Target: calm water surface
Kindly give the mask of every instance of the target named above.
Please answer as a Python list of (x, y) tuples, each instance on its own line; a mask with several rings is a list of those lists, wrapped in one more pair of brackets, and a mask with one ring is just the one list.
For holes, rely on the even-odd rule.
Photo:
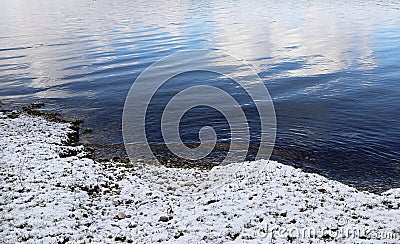
[[(148, 66), (163, 57), (181, 50), (198, 49), (220, 49), (250, 64), (263, 80), (273, 100), (277, 114), (278, 130), (274, 159), (320, 173), (360, 188), (379, 190), (400, 186), (400, 3), (393, 1), (287, 1), (222, 1), (215, 3), (208, 1), (36, 1), (2, 0), (0, 4), (0, 99), (3, 104), (23, 105), (40, 100), (46, 103), (45, 111), (60, 112), (64, 117), (85, 119), (83, 127), (92, 129), (92, 133), (83, 133), (80, 140), (85, 144), (122, 145), (121, 118), (125, 98), (136, 77)], [(221, 119), (212, 111), (192, 111), (186, 122), (187, 130), (182, 137), (187, 141), (195, 140), (196, 122), (206, 119)], [(227, 86), (218, 78), (199, 73), (187, 79), (197, 83), (206, 82)], [(215, 126), (224, 140), (224, 125), (217, 122)], [(181, 89), (172, 85), (168, 89)]]

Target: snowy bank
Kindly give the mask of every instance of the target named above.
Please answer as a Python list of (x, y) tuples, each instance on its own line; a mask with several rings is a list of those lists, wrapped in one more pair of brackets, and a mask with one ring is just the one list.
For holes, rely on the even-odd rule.
[[(151, 166), (135, 166), (115, 162), (99, 163), (87, 158), (83, 147), (67, 146), (71, 124), (50, 122), (42, 118), (26, 115), (10, 116), (0, 111), (0, 157), (1, 161), (0, 206), (1, 221), (0, 240), (6, 243), (26, 242), (30, 243), (43, 242), (82, 242), (113, 243), (118, 241), (132, 243), (158, 242), (205, 243), (237, 242), (266, 243), (308, 242), (312, 243), (327, 242), (400, 243), (400, 189), (393, 189), (380, 195), (359, 191), (346, 185), (275, 162), (260, 161), (255, 163), (265, 163), (266, 167), (261, 175), (251, 174), (253, 163), (244, 163), (245, 172), (239, 173), (236, 179), (211, 192), (195, 196), (180, 196), (175, 194), (178, 187), (193, 187), (208, 180), (205, 171)], [(192, 182), (187, 182), (187, 175), (192, 176)]]

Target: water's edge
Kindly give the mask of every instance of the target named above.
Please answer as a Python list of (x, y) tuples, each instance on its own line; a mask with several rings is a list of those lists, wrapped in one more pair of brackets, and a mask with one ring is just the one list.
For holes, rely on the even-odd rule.
[[(90, 129), (83, 126), (83, 120), (55, 113), (43, 112), (45, 104), (39, 101), (34, 103), (23, 105), (15, 105), (7, 103), (0, 103), (0, 112), (7, 112), (12, 119), (13, 116), (17, 117), (21, 113), (25, 113), (34, 116), (39, 116), (53, 122), (71, 123), (73, 132), (70, 136), (69, 145), (74, 146), (82, 145), (85, 149), (88, 158), (100, 162), (107, 162), (112, 161), (118, 163), (126, 163), (130, 161), (127, 155), (123, 144), (115, 144), (111, 145), (103, 144), (94, 144), (82, 142), (80, 139), (83, 134), (91, 133)], [(314, 167), (310, 167), (300, 161), (307, 160), (314, 155), (312, 151), (308, 152), (291, 150), (282, 150), (275, 147), (270, 158), (270, 159), (300, 169), (305, 172), (310, 173), (315, 173), (323, 176), (331, 180), (337, 181), (355, 188), (361, 191), (367, 191), (373, 193), (382, 193), (388, 190), (399, 187), (389, 185), (383, 186), (366, 185), (361, 182), (355, 182), (333, 176), (322, 171)], [(182, 161), (173, 155), (166, 154), (165, 145), (151, 145), (152, 150), (157, 158), (157, 162), (167, 167), (178, 168), (194, 168), (198, 169), (209, 170), (218, 165), (220, 158), (216, 158), (215, 161), (208, 161), (190, 162)], [(221, 142), (217, 147), (224, 149), (230, 146)], [(147, 160), (149, 162), (154, 161), (154, 157), (152, 156)], [(71, 153), (64, 156), (73, 156)], [(142, 158), (137, 160), (143, 161)], [(250, 161), (254, 161), (253, 157)], [(44, 110), (47, 111), (49, 107)]]

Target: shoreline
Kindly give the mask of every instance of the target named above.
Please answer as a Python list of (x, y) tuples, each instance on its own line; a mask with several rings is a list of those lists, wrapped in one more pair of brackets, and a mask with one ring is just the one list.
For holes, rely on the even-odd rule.
[[(378, 176), (364, 174), (366, 170), (354, 169), (357, 171), (345, 171), (341, 165), (338, 173), (327, 166), (331, 162), (336, 163), (341, 160), (346, 160), (346, 156), (341, 156), (339, 152), (335, 152), (336, 159), (320, 157), (312, 150), (308, 151), (301, 148), (287, 148), (281, 145), (280, 147), (275, 147), (270, 158), (273, 161), (277, 161), (301, 170), (308, 173), (316, 173), (334, 181), (338, 181), (346, 185), (352, 186), (360, 191), (367, 191), (373, 193), (379, 194), (391, 189), (400, 187), (394, 178), (384, 178), (385, 175)], [(94, 137), (95, 141), (88, 141), (86, 137), (96, 131), (92, 128), (87, 126), (83, 119), (74, 115), (60, 114), (49, 109), (44, 102), (40, 100), (30, 104), (24, 104), (13, 105), (13, 103), (0, 103), (0, 111), (15, 111), (16, 115), (22, 112), (35, 116), (39, 116), (51, 121), (66, 123), (71, 123), (75, 126), (72, 140), (74, 145), (82, 145), (87, 153), (90, 159), (100, 162), (106, 162), (111, 160), (124, 162), (129, 161), (125, 148), (123, 144), (110, 144), (94, 143), (99, 141)], [(221, 155), (215, 158), (211, 157), (211, 160), (201, 161), (195, 163), (191, 162), (182, 161), (174, 155), (171, 155), (165, 145), (157, 145), (150, 146), (161, 164), (172, 168), (195, 168), (209, 170), (216, 165), (214, 162), (220, 160)], [(229, 143), (218, 142), (216, 146), (220, 149), (217, 153), (223, 153), (224, 150), (229, 150)], [(318, 164), (314, 164), (317, 157), (322, 163)], [(250, 153), (251, 157), (250, 161), (254, 161), (254, 153)], [(254, 145), (250, 144), (250, 152), (252, 149)], [(149, 160), (155, 160), (152, 156)], [(360, 162), (354, 164), (362, 163)]]
[[(267, 164), (263, 173), (257, 177), (239, 174), (238, 180), (227, 183), (214, 191), (198, 196), (180, 196), (175, 193), (179, 188), (190, 188), (207, 181), (203, 170), (160, 167), (145, 165), (140, 167), (112, 160), (101, 162), (88, 158), (89, 154), (83, 145), (70, 144), (70, 135), (74, 133), (71, 123), (63, 121), (50, 121), (40, 116), (32, 116), (23, 112), (10, 117), (0, 111), (2, 175), (0, 204), (2, 227), (0, 239), (10, 242), (48, 242), (83, 242), (88, 241), (112, 243), (117, 242), (173, 241), (184, 242), (224, 242), (229, 241), (285, 243), (289, 241), (338, 242), (396, 242), (400, 240), (399, 216), (400, 212), (400, 189), (396, 188), (380, 194), (359, 191), (351, 187), (316, 174), (304, 172), (299, 169), (272, 161), (258, 161), (242, 164), (250, 173), (255, 162)], [(306, 228), (315, 228), (315, 236), (303, 236), (299, 233)], [(360, 232), (349, 236), (341, 232), (345, 230), (355, 230)], [(289, 230), (298, 230), (298, 235)], [(220, 167), (212, 169), (218, 171)]]

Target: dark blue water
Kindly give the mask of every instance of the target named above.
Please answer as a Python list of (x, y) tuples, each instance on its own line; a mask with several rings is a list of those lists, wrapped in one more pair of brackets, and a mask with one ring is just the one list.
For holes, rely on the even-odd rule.
[[(46, 104), (44, 111), (58, 112), (67, 118), (84, 118), (83, 127), (92, 129), (92, 133), (82, 133), (80, 142), (90, 144), (117, 145), (114, 153), (118, 153), (118, 145), (122, 145), (121, 118), (125, 98), (133, 82), (146, 67), (165, 56), (181, 50), (196, 49), (220, 49), (250, 64), (263, 80), (270, 93), (276, 109), (278, 129), (274, 158), (330, 177), (361, 188), (379, 190), (400, 186), (400, 17), (400, 4), (396, 1), (284, 1), (222, 1), (215, 3), (207, 1), (39, 1), (32, 3), (26, 1), (4, 0), (0, 2), (0, 100), (3, 104), (24, 105), (40, 100)], [(205, 118), (210, 118), (223, 141), (230, 140), (223, 134), (227, 129), (223, 119), (215, 111), (199, 109), (184, 118), (188, 132), (183, 132), (182, 138), (188, 141), (197, 139), (191, 136)], [(205, 74), (197, 79), (210, 82)]]

